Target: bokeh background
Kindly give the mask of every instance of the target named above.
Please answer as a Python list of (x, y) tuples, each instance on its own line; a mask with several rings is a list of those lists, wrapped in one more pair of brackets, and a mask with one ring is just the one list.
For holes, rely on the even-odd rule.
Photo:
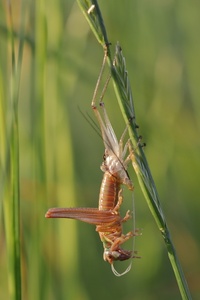
[[(108, 264), (102, 260), (103, 247), (94, 226), (75, 221), (43, 218), (49, 207), (96, 207), (102, 175), (100, 168), (104, 149), (102, 141), (81, 114), (93, 116), (90, 105), (93, 92), (103, 58), (103, 51), (93, 35), (80, 9), (75, 1), (50, 0), (46, 1), (12, 1), (13, 18), (16, 35), (16, 52), (18, 44), (21, 20), (25, 21), (25, 37), (22, 71), (20, 83), (19, 112), (20, 156), (22, 286), (23, 299), (77, 299), (84, 300), (97, 299), (136, 300), (181, 299), (162, 238), (154, 222), (137, 182), (134, 172), (130, 169), (130, 173), (135, 185), (134, 195), (136, 214), (136, 226), (142, 229), (142, 236), (137, 238), (135, 247), (142, 259), (134, 259), (131, 272), (119, 279), (113, 275)], [(113, 53), (117, 40), (121, 44), (126, 61), (129, 76), (133, 91), (137, 122), (140, 127), (140, 133), (147, 145), (145, 151), (158, 191), (175, 246), (194, 300), (200, 298), (200, 183), (200, 58), (200, 1), (151, 0), (119, 1), (109, 1), (99, 1)], [(8, 91), (10, 56), (8, 35), (6, 1), (0, 1), (0, 65), (2, 98)], [(8, 299), (7, 261), (3, 215), (1, 210), (0, 219), (0, 299)], [(123, 133), (125, 125), (119, 110), (111, 82), (104, 99), (110, 119), (118, 137)], [(124, 211), (132, 208), (132, 195), (127, 191), (123, 206)], [(6, 200), (1, 192), (1, 203)], [(133, 225), (129, 222), (127, 230)], [(24, 10), (21, 16), (21, 4)]]

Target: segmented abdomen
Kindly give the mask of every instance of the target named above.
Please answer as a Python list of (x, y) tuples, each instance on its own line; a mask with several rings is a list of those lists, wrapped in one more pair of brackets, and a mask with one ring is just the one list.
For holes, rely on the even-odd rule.
[(108, 172), (106, 171), (104, 174), (100, 190), (99, 199), (99, 210), (113, 210), (118, 200), (118, 194), (120, 186), (120, 184), (115, 177)]

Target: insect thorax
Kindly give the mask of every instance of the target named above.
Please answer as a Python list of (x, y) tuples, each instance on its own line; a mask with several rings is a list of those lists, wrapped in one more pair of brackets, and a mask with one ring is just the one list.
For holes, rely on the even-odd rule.
[(104, 160), (101, 166), (101, 170), (104, 172), (106, 172), (106, 171), (111, 174), (110, 175), (115, 177), (120, 184), (124, 184), (125, 185), (131, 190), (133, 190), (133, 186), (132, 182), (129, 177), (128, 173), (123, 164), (119, 159), (117, 156), (112, 155), (107, 156), (107, 158), (104, 154)]

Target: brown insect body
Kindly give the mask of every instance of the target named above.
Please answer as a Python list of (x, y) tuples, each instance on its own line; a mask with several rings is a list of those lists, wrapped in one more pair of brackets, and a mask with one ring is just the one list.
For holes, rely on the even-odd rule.
[[(52, 208), (48, 210), (45, 216), (47, 218), (66, 218), (79, 220), (87, 223), (96, 225), (96, 230), (99, 234), (100, 238), (103, 243), (104, 251), (103, 258), (111, 264), (113, 272), (118, 276), (126, 273), (131, 268), (128, 268), (124, 273), (120, 274), (115, 271), (112, 263), (117, 260), (122, 261), (133, 257), (133, 251), (123, 250), (121, 247), (122, 244), (135, 235), (138, 235), (137, 232), (128, 232), (127, 234), (123, 234), (122, 227), (123, 223), (131, 218), (129, 210), (123, 218), (120, 215), (119, 210), (123, 200), (121, 185), (127, 185), (128, 189), (133, 190), (133, 185), (127, 172), (127, 167), (130, 160), (130, 154), (125, 158), (128, 148), (128, 144), (127, 142), (123, 148), (123, 140), (126, 130), (123, 134), (119, 142), (118, 141), (109, 119), (103, 103), (99, 102), (102, 109), (103, 119), (95, 104), (95, 98), (103, 68), (102, 66), (92, 102), (92, 108), (99, 123), (105, 148), (104, 158), (101, 169), (104, 173), (99, 196), (99, 204), (98, 208)], [(105, 55), (103, 67), (105, 63), (106, 57)]]
[(123, 250), (120, 246), (122, 244), (134, 235), (133, 231), (123, 235), (122, 230), (123, 232), (122, 224), (130, 218), (129, 212), (128, 210), (124, 218), (120, 217), (119, 210), (123, 199), (122, 195), (122, 191), (120, 188), (120, 184), (117, 178), (106, 171), (103, 178), (100, 191), (99, 200), (99, 208), (53, 208), (49, 209), (45, 216), (47, 218), (66, 218), (79, 220), (87, 223), (96, 225), (96, 230), (99, 234), (101, 241), (103, 242), (104, 250), (103, 258), (111, 264), (117, 260), (122, 261), (133, 257), (132, 251)]
[(115, 217), (111, 223), (105, 223), (96, 226), (96, 231), (99, 231), (100, 238), (103, 243), (104, 249), (104, 253), (103, 257), (105, 261), (107, 261), (111, 264), (116, 260), (120, 260), (120, 261), (128, 259), (132, 256), (132, 251), (127, 251), (120, 248), (120, 244), (124, 243), (127, 240), (134, 235), (130, 232), (125, 235), (122, 232), (122, 223), (130, 218), (128, 211), (124, 218), (120, 218), (119, 209), (122, 201), (122, 197), (120, 188), (120, 184), (115, 177), (106, 171), (104, 175), (100, 191), (99, 204), (99, 211), (108, 211)]
[[(121, 184), (127, 185), (130, 190), (133, 190), (133, 185), (126, 170), (127, 165), (129, 161), (129, 158), (124, 161), (124, 157), (125, 153), (122, 149), (122, 140), (120, 143), (121, 150), (114, 147), (120, 157), (117, 157), (113, 150), (108, 146), (110, 143), (110, 136), (106, 136), (108, 129), (105, 131), (101, 134), (104, 136), (104, 143), (106, 148), (104, 158), (101, 168), (104, 173), (103, 179), (101, 185), (99, 197), (99, 204), (98, 208), (55, 208), (49, 209), (45, 216), (48, 218), (67, 218), (79, 220), (87, 223), (96, 225), (96, 230), (99, 234), (101, 241), (103, 242), (104, 250), (103, 258), (111, 264), (117, 260), (122, 261), (133, 257), (133, 251), (124, 250), (119, 246), (135, 235), (137, 235), (137, 233), (130, 232), (126, 234), (122, 233), (123, 229), (121, 225), (131, 217), (128, 210), (124, 218), (119, 215), (119, 210), (123, 200)], [(106, 125), (109, 126), (109, 131), (112, 128), (110, 122)], [(100, 121), (102, 126), (103, 122), (99, 114)], [(111, 136), (115, 136), (113, 131)], [(119, 144), (117, 141), (117, 146), (119, 149)], [(107, 117), (106, 111), (103, 112)], [(107, 138), (109, 143), (105, 142)]]

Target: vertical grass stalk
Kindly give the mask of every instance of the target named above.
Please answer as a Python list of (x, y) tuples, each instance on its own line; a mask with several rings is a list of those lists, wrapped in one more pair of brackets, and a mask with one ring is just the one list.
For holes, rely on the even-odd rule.
[(44, 228), (42, 220), (40, 219), (43, 211), (44, 210), (43, 205), (46, 200), (47, 187), (46, 180), (45, 134), (46, 134), (45, 119), (45, 87), (46, 71), (47, 51), (46, 47), (47, 37), (46, 10), (44, 1), (34, 1), (33, 7), (35, 19), (34, 28), (34, 39), (35, 45), (33, 55), (33, 64), (30, 69), (34, 72), (30, 75), (33, 81), (32, 85), (33, 89), (31, 96), (30, 110), (31, 108), (30, 118), (31, 132), (33, 153), (32, 154), (33, 182), (34, 182), (33, 195), (34, 201), (32, 207), (32, 236), (29, 246), (29, 252), (28, 263), (29, 267), (28, 286), (28, 299), (43, 299), (44, 297), (46, 286), (46, 282), (44, 276), (44, 272), (45, 268), (44, 263), (44, 257), (41, 255), (42, 251), (42, 245)]
[(8, 38), (8, 47), (11, 58), (10, 61), (9, 79), (10, 79), (8, 91), (7, 104), (5, 103), (4, 107), (6, 116), (5, 121), (5, 154), (4, 177), (6, 185), (4, 201), (4, 215), (6, 238), (8, 265), (8, 282), (10, 299), (17, 300), (21, 300), (21, 270), (20, 247), (20, 189), (19, 180), (20, 176), (19, 163), (19, 143), (18, 120), (18, 109), (19, 89), (23, 49), (23, 40), (24, 16), (23, 16), (19, 35), (21, 38), (18, 45), (18, 55), (16, 59), (14, 40), (14, 32), (11, 1), (7, 1)]
[(109, 48), (109, 42), (100, 9), (97, 1), (93, 0), (90, 1), (86, 0), (77, 0), (83, 13), (88, 21), (98, 41), (103, 46), (104, 50), (106, 44), (108, 47), (108, 62), (114, 83), (114, 87), (121, 111), (126, 124), (129, 124), (129, 132), (131, 141), (135, 150), (132, 153), (132, 164), (135, 171), (142, 191), (147, 202), (148, 206), (163, 237), (167, 248), (169, 259), (173, 269), (181, 295), (184, 300), (192, 299), (179, 261), (170, 234), (160, 203), (159, 197), (157, 192), (156, 187), (143, 150), (137, 130), (136, 120), (132, 94), (125, 62), (119, 43), (116, 48), (114, 63), (113, 62)]

